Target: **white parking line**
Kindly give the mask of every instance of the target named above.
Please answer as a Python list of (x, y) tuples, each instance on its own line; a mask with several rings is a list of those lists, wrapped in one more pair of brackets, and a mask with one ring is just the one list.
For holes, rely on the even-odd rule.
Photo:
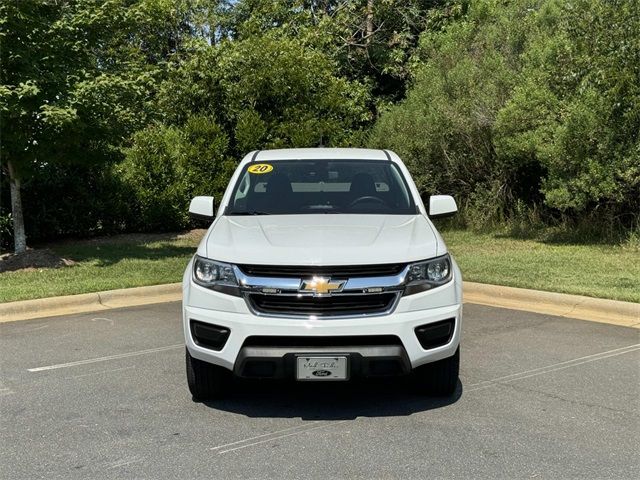
[(57, 369), (70, 367), (118, 359), (159, 352), (180, 348), (184, 348), (184, 344), (180, 344), (167, 346), (119, 354), (71, 362), (33, 368), (27, 369), (30, 372), (37, 372)]
[(261, 438), (268, 436), (276, 435), (281, 433), (290, 431), (296, 429), (298, 429), (312, 425), (316, 424), (320, 421), (313, 421), (309, 422), (295, 426), (272, 432), (259, 435), (234, 442), (217, 446), (209, 449), (212, 450), (217, 450), (221, 449), (242, 443)]
[(299, 430), (285, 434), (277, 436), (272, 437), (262, 440), (256, 442), (246, 443), (242, 445), (227, 449), (218, 451), (219, 455), (248, 447), (254, 446), (275, 440), (281, 439), (287, 437), (304, 433), (323, 428), (330, 426), (337, 425), (347, 422), (348, 420), (335, 421), (337, 422), (325, 421), (321, 422), (321, 424), (314, 427)]
[(8, 388), (0, 388), (0, 397), (1, 397), (9, 395), (14, 394), (15, 392)]
[(608, 358), (629, 353), (640, 350), (640, 343), (590, 355), (534, 369), (516, 373), (468, 385), (465, 391), (476, 391), (503, 383), (507, 383), (553, 372)]
[[(469, 385), (465, 388), (465, 392), (480, 390), (505, 383), (553, 372), (596, 361), (640, 350), (640, 343), (581, 357), (566, 361), (516, 373)], [(210, 448), (210, 450), (217, 450), (220, 455), (237, 450), (304, 433), (329, 426), (344, 423), (349, 420), (336, 421), (338, 422), (322, 421), (315, 421), (292, 427), (256, 436)]]
[(126, 366), (128, 367), (123, 367), (119, 368), (103, 370), (93, 372), (65, 377), (65, 379), (76, 379), (85, 377), (89, 376), (93, 376), (101, 374), (118, 372), (121, 371), (134, 369), (137, 367), (135, 366)]

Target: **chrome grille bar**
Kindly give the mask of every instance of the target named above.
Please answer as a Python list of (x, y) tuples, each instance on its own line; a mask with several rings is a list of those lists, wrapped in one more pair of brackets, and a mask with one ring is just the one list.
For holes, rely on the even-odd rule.
[(353, 318), (386, 315), (394, 310), (400, 298), (409, 268), (406, 264), (401, 271), (396, 275), (347, 278), (334, 276), (325, 269), (317, 276), (328, 277), (334, 280), (346, 280), (344, 287), (338, 292), (320, 295), (301, 290), (303, 281), (307, 281), (314, 276), (301, 272), (298, 276), (266, 277), (249, 275), (237, 266), (233, 267), (247, 305), (255, 315), (302, 319), (317, 318)]

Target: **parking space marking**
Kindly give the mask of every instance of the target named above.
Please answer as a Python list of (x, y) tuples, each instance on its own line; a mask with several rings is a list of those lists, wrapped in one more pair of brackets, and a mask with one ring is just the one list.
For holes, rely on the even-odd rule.
[(276, 431), (259, 435), (234, 442), (217, 446), (209, 449), (212, 450), (217, 450), (221, 449), (242, 443), (261, 438), (268, 436), (275, 435), (293, 430), (298, 429), (319, 423), (319, 421), (313, 421)]
[[(565, 361), (488, 380), (469, 385), (465, 390), (467, 392), (476, 391), (506, 383), (554, 372), (565, 369), (633, 352), (640, 350), (640, 343), (597, 353)], [(253, 446), (323, 428), (332, 425), (336, 425), (349, 421), (343, 420), (338, 422), (320, 421), (315, 421), (277, 431), (256, 436), (211, 448), (221, 454), (227, 453)]]
[(2, 379), (0, 379), (0, 397), (2, 397), (16, 393), (12, 390), (12, 389), (6, 386)]
[(172, 345), (143, 350), (107, 356), (65, 363), (26, 369), (30, 372), (37, 372), (72, 367), (76, 366), (125, 358), (147, 354), (160, 352), (180, 348), (184, 348), (184, 343)]
[[(245, 448), (255, 446), (272, 441), (300, 434), (306, 433), (333, 425), (338, 425), (346, 422), (350, 420), (335, 421), (337, 422), (327, 421), (321, 421), (311, 422), (308, 424), (304, 424), (309, 428), (300, 429), (286, 434), (274, 436), (259, 441), (247, 443), (235, 447), (219, 450), (217, 454), (223, 454)], [(252, 440), (247, 438), (245, 441), (235, 442), (236, 444)], [(320, 423), (320, 425), (310, 426), (315, 423)], [(273, 432), (272, 435), (279, 432)], [(222, 447), (213, 447), (217, 449)], [(266, 434), (262, 436), (269, 435), (270, 434)]]
[(76, 379), (85, 377), (108, 373), (118, 372), (120, 371), (129, 370), (137, 368), (136, 366), (128, 366), (126, 367), (103, 370), (93, 372), (65, 377), (65, 379)]
[(0, 397), (1, 397), (13, 394), (15, 393), (14, 391), (8, 388), (0, 388)]
[(577, 358), (570, 360), (534, 369), (516, 373), (472, 384), (467, 387), (466, 391), (475, 391), (501, 384), (515, 381), (562, 370), (608, 358), (629, 353), (640, 350), (640, 343), (628, 346)]

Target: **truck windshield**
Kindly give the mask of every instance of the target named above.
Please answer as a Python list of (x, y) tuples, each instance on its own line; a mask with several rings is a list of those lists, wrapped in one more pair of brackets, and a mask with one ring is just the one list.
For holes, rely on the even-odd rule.
[(416, 207), (401, 172), (392, 161), (343, 160), (280, 160), (265, 162), (253, 162), (245, 166), (234, 188), (230, 203), (226, 210), (226, 215), (317, 214), (324, 213), (341, 214), (416, 214)]

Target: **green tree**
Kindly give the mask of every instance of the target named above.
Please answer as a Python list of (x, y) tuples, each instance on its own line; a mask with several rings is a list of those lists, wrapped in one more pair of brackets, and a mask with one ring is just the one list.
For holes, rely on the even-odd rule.
[(389, 109), (371, 131), (370, 145), (394, 148), (407, 159), (420, 184), (429, 191), (454, 191), (470, 210), (469, 221), (482, 223), (507, 217), (524, 206), (531, 209), (542, 208), (547, 218), (598, 218), (602, 224), (637, 225), (640, 200), (640, 14), (636, 0), (581, 0), (569, 3), (558, 0), (518, 0), (506, 3), (490, 0), (473, 1), (462, 17), (445, 17), (442, 28), (425, 31), (415, 55), (414, 80), (405, 101)]
[[(237, 40), (273, 33), (293, 39), (302, 44), (318, 49), (335, 61), (339, 69), (337, 73), (351, 80), (356, 80), (369, 86), (378, 102), (396, 101), (403, 96), (406, 82), (410, 74), (410, 59), (418, 43), (419, 35), (427, 28), (437, 26), (441, 16), (454, 15), (462, 11), (462, 5), (444, 0), (290, 0), (279, 1), (241, 0), (229, 6), (221, 16), (220, 25), (224, 35)], [(441, 10), (436, 10), (435, 6), (447, 6)]]
[(217, 45), (197, 44), (192, 51), (181, 58), (176, 57), (167, 79), (162, 85), (158, 97), (158, 107), (166, 124), (182, 126), (193, 114), (214, 117), (230, 139), (230, 154), (237, 157), (254, 148), (270, 148), (290, 146), (314, 146), (321, 142), (333, 145), (347, 144), (372, 119), (366, 107), (369, 98), (366, 86), (337, 75), (335, 65), (329, 57), (319, 51), (287, 38), (278, 38), (274, 35), (253, 36), (244, 40), (224, 41)]
[(503, 154), (516, 158), (526, 156), (537, 159), (546, 171), (541, 188), (548, 205), (575, 216), (589, 214), (592, 209), (600, 210), (600, 216), (624, 218), (627, 225), (637, 221), (640, 201), (640, 10), (636, 0), (596, 1), (581, 0), (570, 4), (547, 2), (537, 15), (549, 26), (532, 40), (524, 56), (524, 66), (518, 88), (498, 117), (497, 129)]
[(0, 151), (3, 169), (10, 177), (15, 249), (17, 254), (27, 249), (21, 198), (21, 183), (41, 166), (52, 163), (101, 162), (117, 157), (120, 145), (131, 133), (144, 124), (148, 113), (148, 98), (157, 81), (158, 65), (178, 48), (180, 35), (186, 28), (177, 3), (164, 0), (141, 0), (134, 2), (122, 0), (6, 0), (0, 6), (1, 69), (0, 74)]
[(493, 132), (496, 116), (509, 97), (515, 83), (519, 59), (529, 26), (524, 5), (494, 7), (494, 2), (475, 2), (461, 19), (454, 15), (440, 17), (442, 28), (424, 31), (415, 55), (414, 80), (406, 99), (383, 113), (371, 132), (369, 145), (394, 149), (407, 162), (421, 188), (432, 193), (455, 193), (464, 205), (470, 207), (474, 204), (481, 206), (480, 211), (493, 218), (505, 215), (504, 207), (512, 196), (512, 192), (523, 179), (518, 177), (518, 167), (504, 162), (496, 155)]
[(137, 222), (131, 225), (135, 230), (144, 231), (174, 230), (184, 228), (188, 223), (187, 213), (189, 200), (195, 195), (214, 195), (219, 198), (226, 186), (226, 182), (233, 171), (234, 163), (227, 159), (228, 145), (228, 137), (213, 118), (192, 114), (182, 127), (154, 124), (136, 133), (133, 138), (132, 146), (126, 150), (126, 160), (116, 167), (116, 174), (121, 175), (133, 191), (135, 198), (132, 204)]
[(212, 194), (219, 198), (223, 193), (237, 160), (253, 149), (314, 146), (322, 142), (327, 145), (351, 144), (371, 118), (367, 108), (368, 92), (364, 86), (336, 75), (334, 62), (321, 52), (288, 39), (268, 34), (240, 40), (223, 40), (213, 44), (198, 38), (172, 59), (167, 78), (160, 86), (156, 103), (161, 121), (137, 132), (120, 167), (126, 181), (134, 187), (139, 216), (144, 223), (136, 228), (147, 229), (182, 228), (187, 226), (186, 204), (192, 195)]

